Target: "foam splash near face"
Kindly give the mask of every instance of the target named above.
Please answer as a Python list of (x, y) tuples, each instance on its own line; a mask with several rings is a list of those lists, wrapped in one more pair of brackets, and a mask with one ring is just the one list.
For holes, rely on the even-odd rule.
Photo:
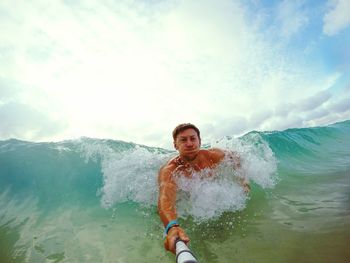
[[(178, 185), (180, 190), (177, 199), (177, 204), (178, 214), (182, 217), (192, 216), (195, 221), (203, 221), (217, 217), (226, 211), (236, 211), (244, 208), (249, 196), (244, 192), (240, 182), (242, 178), (263, 188), (272, 188), (276, 183), (276, 173), (277, 167), (275, 158), (267, 143), (257, 134), (241, 139), (223, 139), (210, 146), (222, 148), (226, 151), (226, 156), (219, 166), (212, 170), (207, 169), (200, 172), (194, 172), (192, 178), (181, 176), (177, 176)], [(239, 156), (240, 168), (237, 168), (237, 159), (231, 156)]]
[(131, 201), (148, 206), (157, 204), (158, 193), (157, 178), (159, 168), (163, 165), (170, 156), (166, 154), (150, 150), (140, 146), (136, 146), (126, 150), (113, 149), (107, 145), (85, 145), (82, 149), (82, 153), (86, 161), (95, 161), (100, 159), (101, 165), (101, 170), (103, 178), (103, 187), (97, 191), (97, 195), (101, 196), (101, 205), (105, 208), (110, 208), (117, 204)]
[[(222, 163), (212, 170), (208, 169), (198, 172), (194, 172), (192, 177), (177, 176), (177, 180), (179, 189), (177, 197), (177, 206), (178, 216), (184, 218), (192, 216), (196, 222), (216, 218), (226, 211), (236, 211), (244, 208), (248, 197), (239, 183), (239, 178), (247, 178), (251, 184), (253, 183), (263, 188), (272, 188), (276, 182), (276, 173), (277, 167), (275, 158), (267, 143), (257, 133), (238, 139), (223, 139), (211, 144), (212, 147), (219, 147), (228, 152), (233, 152), (239, 156), (241, 168), (235, 170), (235, 161), (230, 158), (225, 158)], [(100, 156), (103, 179), (104, 184), (97, 194), (101, 196), (101, 205), (106, 208), (110, 208), (119, 203), (131, 201), (146, 206), (156, 206), (158, 197), (158, 186), (157, 181), (159, 168), (177, 153), (162, 153), (137, 146), (134, 148), (119, 152), (112, 149), (105, 145), (85, 147), (83, 151), (87, 160)], [(226, 157), (231, 156), (227, 153)]]

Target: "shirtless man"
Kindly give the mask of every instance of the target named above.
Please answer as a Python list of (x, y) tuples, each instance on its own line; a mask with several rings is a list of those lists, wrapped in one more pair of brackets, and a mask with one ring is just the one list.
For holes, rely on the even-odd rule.
[[(222, 150), (217, 148), (206, 149), (200, 149), (201, 143), (200, 132), (198, 128), (192, 124), (188, 123), (177, 125), (173, 132), (174, 146), (179, 153), (179, 155), (171, 159), (160, 169), (158, 178), (159, 190), (159, 194), (158, 207), (160, 218), (164, 225), (166, 238), (164, 243), (165, 249), (175, 253), (175, 242), (178, 238), (182, 240), (187, 244), (190, 240), (184, 230), (180, 227), (177, 221), (176, 201), (177, 184), (173, 174), (179, 174), (182, 176), (191, 177), (193, 172), (197, 172), (206, 168), (213, 169), (224, 159), (226, 153)], [(239, 157), (233, 153), (229, 153), (229, 158), (233, 159), (233, 163), (235, 163), (235, 168), (239, 168), (240, 164)], [(240, 182), (243, 187), (245, 192), (249, 192), (250, 188), (247, 180), (241, 178)]]

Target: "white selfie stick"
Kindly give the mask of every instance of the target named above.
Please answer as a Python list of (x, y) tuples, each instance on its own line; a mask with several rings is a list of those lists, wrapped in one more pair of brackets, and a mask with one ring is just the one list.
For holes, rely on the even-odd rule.
[(178, 239), (175, 244), (176, 248), (176, 263), (198, 263), (198, 262), (191, 251), (190, 250), (187, 246), (182, 240)]

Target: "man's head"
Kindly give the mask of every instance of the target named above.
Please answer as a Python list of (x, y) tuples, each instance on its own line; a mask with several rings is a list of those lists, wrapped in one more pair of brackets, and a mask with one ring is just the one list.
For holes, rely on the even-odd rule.
[(194, 159), (200, 149), (201, 142), (199, 129), (194, 125), (189, 123), (184, 123), (186, 124), (181, 124), (176, 127), (173, 132), (174, 145), (175, 149), (179, 151), (180, 155), (189, 160)]
[(194, 125), (190, 123), (182, 123), (184, 124), (180, 124), (174, 129), (172, 135), (175, 142), (179, 133), (180, 133), (188, 129), (192, 129), (196, 132), (199, 139), (200, 141), (200, 132), (198, 128)]

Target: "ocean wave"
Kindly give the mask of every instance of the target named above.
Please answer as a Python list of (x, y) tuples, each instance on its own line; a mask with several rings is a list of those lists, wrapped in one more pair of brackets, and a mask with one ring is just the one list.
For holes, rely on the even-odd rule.
[[(0, 142), (0, 152), (1, 174), (0, 178), (1, 188), (8, 189), (15, 193), (30, 193), (38, 198), (40, 205), (49, 202), (53, 205), (58, 205), (65, 202), (99, 202), (102, 207), (109, 209), (117, 204), (130, 201), (146, 206), (156, 206), (158, 195), (157, 176), (160, 166), (176, 154), (176, 152), (119, 141), (83, 138), (76, 140), (72, 140), (55, 143), (38, 143), (10, 140)], [(272, 188), (281, 180), (285, 180), (293, 172), (302, 172), (306, 174), (343, 171), (349, 169), (349, 147), (350, 121), (325, 127), (298, 129), (291, 129), (280, 132), (251, 132), (239, 138), (228, 136), (206, 145), (237, 152), (241, 158), (243, 171), (254, 187), (263, 189)], [(182, 186), (187, 183), (191, 196), (179, 203), (179, 209), (181, 216), (192, 216), (198, 219), (207, 219), (216, 217), (226, 211), (236, 211), (245, 207), (247, 199), (236, 182), (235, 171), (225, 161), (218, 172), (220, 175), (213, 181), (205, 179), (182, 182)]]

